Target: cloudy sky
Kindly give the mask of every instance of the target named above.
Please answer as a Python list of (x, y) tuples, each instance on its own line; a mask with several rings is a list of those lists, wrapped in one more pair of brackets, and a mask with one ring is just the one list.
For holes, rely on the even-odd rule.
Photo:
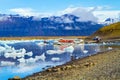
[(85, 20), (88, 19), (86, 20), (100, 21), (104, 21), (105, 19), (105, 18), (109, 17), (114, 18), (118, 17), (120, 14), (120, 5), (119, 7), (120, 0), (0, 0), (0, 13), (3, 14), (18, 14), (26, 16), (46, 16), (57, 15), (61, 15), (66, 13), (70, 13), (81, 17), (81, 20)]

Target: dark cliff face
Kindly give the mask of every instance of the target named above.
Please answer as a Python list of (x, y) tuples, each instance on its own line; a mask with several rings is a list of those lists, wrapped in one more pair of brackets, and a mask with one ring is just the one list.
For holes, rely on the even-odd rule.
[(67, 14), (60, 16), (54, 16), (41, 18), (35, 19), (35, 17), (34, 16), (28, 17), (24, 17), (17, 15), (9, 15), (9, 16), (7, 15), (7, 18), (6, 16), (6, 15), (0, 15), (0, 17), (5, 17), (5, 20), (0, 20), (0, 37), (9, 37), (26, 36), (86, 36), (90, 35), (96, 31), (96, 30), (100, 29), (103, 25), (96, 23), (91, 21), (83, 22), (78, 21), (79, 17), (73, 15)]

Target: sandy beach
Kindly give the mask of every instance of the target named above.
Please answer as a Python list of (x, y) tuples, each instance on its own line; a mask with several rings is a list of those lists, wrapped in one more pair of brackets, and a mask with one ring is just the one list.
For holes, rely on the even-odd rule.
[(51, 68), (48, 69), (42, 72), (39, 72), (32, 75), (28, 76), (21, 80), (120, 80), (120, 51), (119, 49), (115, 49), (115, 50), (108, 51), (99, 53), (95, 55), (91, 56), (81, 59), (74, 60), (67, 63), (63, 65), (58, 66)]
[(51, 39), (60, 39), (58, 38), (62, 39), (60, 38), (67, 39), (75, 39), (73, 38), (80, 39), (84, 39), (88, 36), (27, 36), (25, 37), (0, 37), (0, 40), (33, 40), (37, 39), (35, 40), (44, 39), (44, 40)]

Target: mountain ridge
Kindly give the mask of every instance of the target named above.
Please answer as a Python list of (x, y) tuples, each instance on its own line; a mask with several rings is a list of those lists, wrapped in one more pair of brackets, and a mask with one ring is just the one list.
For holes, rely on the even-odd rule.
[(1, 13), (0, 18), (0, 37), (15, 37), (32, 36), (86, 36), (90, 35), (96, 31), (96, 30), (100, 29), (103, 25), (101, 24), (95, 23), (97, 22), (87, 21), (83, 22), (79, 21), (80, 18), (74, 15), (69, 14), (65, 14), (61, 16), (57, 16), (45, 17), (36, 19), (34, 16), (26, 17), (21, 16), (17, 15), (4, 15), (6, 14), (2, 15)]

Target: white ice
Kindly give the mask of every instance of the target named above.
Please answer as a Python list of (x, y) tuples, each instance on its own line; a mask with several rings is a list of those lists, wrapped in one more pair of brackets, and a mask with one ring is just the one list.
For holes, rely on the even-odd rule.
[(50, 59), (53, 61), (59, 61), (61, 59), (58, 57), (54, 57)]
[(62, 54), (66, 51), (58, 50), (49, 50), (45, 52), (50, 55), (57, 54)]
[(1, 66), (11, 66), (15, 65), (15, 62), (5, 61), (1, 61)]

